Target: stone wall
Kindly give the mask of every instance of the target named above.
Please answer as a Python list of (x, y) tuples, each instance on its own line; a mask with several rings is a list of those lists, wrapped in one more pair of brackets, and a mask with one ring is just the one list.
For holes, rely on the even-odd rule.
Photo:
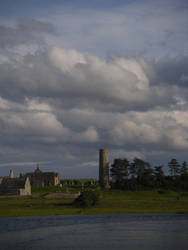
[(26, 179), (24, 188), (19, 190), (20, 194), (20, 196), (26, 196), (31, 195), (31, 186), (29, 178), (27, 177)]

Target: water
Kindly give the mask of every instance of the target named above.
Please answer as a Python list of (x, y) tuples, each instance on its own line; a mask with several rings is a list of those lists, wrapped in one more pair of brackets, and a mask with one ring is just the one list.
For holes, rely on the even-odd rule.
[(23, 250), (27, 250), (38, 249), (42, 250), (55, 249), (106, 249), (118, 249), (135, 250), (139, 249), (158, 250), (174, 250), (179, 249), (184, 250), (188, 250), (188, 214), (125, 214), (121, 215), (86, 215), (56, 216), (34, 217), (6, 218), (0, 218), (0, 249), (3, 250)]

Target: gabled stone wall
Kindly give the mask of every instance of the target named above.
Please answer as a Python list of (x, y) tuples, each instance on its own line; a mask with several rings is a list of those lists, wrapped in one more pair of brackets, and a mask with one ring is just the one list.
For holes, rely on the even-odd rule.
[(39, 187), (44, 186), (55, 186), (60, 184), (60, 181), (59, 174), (54, 172), (42, 172), (39, 168), (39, 166), (37, 166), (36, 170), (32, 173), (27, 173), (23, 176), (28, 177), (29, 177), (31, 184), (31, 186)]

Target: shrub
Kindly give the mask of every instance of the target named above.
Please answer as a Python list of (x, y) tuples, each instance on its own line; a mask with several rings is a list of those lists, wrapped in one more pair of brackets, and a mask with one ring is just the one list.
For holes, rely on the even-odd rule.
[(168, 192), (168, 190), (160, 189), (159, 191), (158, 189), (158, 194), (167, 194)]
[(91, 207), (96, 205), (97, 203), (98, 205), (99, 199), (99, 192), (95, 191), (84, 191), (82, 192), (81, 192), (80, 196), (74, 200), (74, 205), (78, 207)]

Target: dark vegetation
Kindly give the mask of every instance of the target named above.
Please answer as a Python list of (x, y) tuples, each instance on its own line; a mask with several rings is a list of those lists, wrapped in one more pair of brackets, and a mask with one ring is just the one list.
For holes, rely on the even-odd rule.
[(83, 207), (81, 208), (96, 206), (99, 202), (99, 193), (96, 189), (95, 191), (93, 190), (87, 190), (89, 191), (85, 191), (81, 192), (80, 196), (78, 198), (77, 197), (73, 203), (76, 207)]
[(136, 190), (148, 190), (157, 189), (161, 192), (165, 192), (165, 190), (183, 190), (188, 191), (188, 167), (185, 161), (180, 165), (176, 159), (172, 159), (168, 164), (169, 174), (165, 175), (162, 164), (153, 168), (150, 163), (137, 158), (136, 158), (131, 162), (126, 158), (124, 159), (115, 159), (111, 167), (111, 175), (113, 180), (111, 184), (112, 188), (135, 191)]

